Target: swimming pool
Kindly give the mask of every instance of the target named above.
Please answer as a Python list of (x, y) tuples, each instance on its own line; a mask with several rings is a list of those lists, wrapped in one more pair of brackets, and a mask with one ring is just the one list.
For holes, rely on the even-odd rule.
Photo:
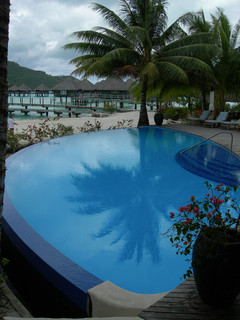
[[(7, 164), (5, 203), (3, 217), (3, 229), (12, 242), (17, 242), (18, 248), (31, 263), (61, 291), (82, 308), (86, 308), (86, 298), (87, 290), (107, 280), (127, 290), (139, 293), (158, 293), (173, 289), (181, 282), (186, 266), (184, 257), (177, 256), (168, 239), (159, 236), (170, 226), (169, 212), (178, 210), (180, 206), (187, 203), (192, 195), (203, 197), (206, 192), (204, 184), (205, 178), (186, 170), (175, 161), (176, 153), (202, 140), (200, 137), (162, 128), (146, 127), (97, 132), (66, 137), (38, 144), (19, 152), (8, 159)], [(206, 141), (207, 145), (216, 145)]]

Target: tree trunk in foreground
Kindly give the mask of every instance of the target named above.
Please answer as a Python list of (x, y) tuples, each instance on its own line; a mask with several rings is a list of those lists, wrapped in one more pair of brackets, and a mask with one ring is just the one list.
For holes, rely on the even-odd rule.
[(0, 0), (0, 218), (2, 214), (3, 200), (4, 189), (5, 171), (5, 159), (6, 151), (7, 129), (8, 104), (8, 95), (7, 72), (7, 68), (8, 46), (8, 36), (9, 20), (10, 0)]
[(141, 95), (141, 99), (140, 114), (138, 123), (138, 127), (141, 126), (149, 126), (149, 121), (146, 106), (146, 97), (147, 93), (148, 77), (149, 76), (145, 75), (143, 81)]

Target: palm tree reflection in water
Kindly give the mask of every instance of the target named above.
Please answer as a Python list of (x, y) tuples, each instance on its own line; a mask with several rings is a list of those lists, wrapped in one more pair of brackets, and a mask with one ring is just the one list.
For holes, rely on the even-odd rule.
[(150, 255), (153, 263), (157, 263), (160, 259), (159, 238), (160, 233), (159, 214), (163, 209), (159, 196), (161, 188), (161, 178), (159, 175), (160, 170), (157, 158), (157, 153), (158, 145), (155, 141), (161, 139), (162, 132), (144, 128), (130, 131), (135, 144), (139, 144), (139, 158), (138, 165), (130, 169), (107, 163), (99, 163), (99, 168), (93, 168), (84, 164), (85, 174), (75, 174), (72, 176), (73, 182), (78, 190), (78, 195), (70, 200), (78, 203), (78, 213), (85, 215), (95, 215), (100, 214), (109, 209), (111, 213), (108, 219), (98, 232), (94, 236), (96, 239), (108, 236), (114, 233), (114, 237), (111, 243), (112, 247), (120, 241), (124, 243), (119, 259), (122, 261), (136, 257), (137, 262), (141, 262), (142, 258), (145, 253)]

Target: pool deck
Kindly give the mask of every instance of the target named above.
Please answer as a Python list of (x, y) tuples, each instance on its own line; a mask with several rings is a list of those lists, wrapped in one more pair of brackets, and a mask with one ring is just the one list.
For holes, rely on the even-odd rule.
[(216, 319), (218, 320), (223, 319), (227, 320), (240, 319), (240, 294), (231, 306), (223, 308), (217, 308), (211, 307), (203, 303), (200, 298), (197, 291), (193, 277), (190, 277), (173, 290), (160, 300), (140, 313), (138, 316), (146, 320), (168, 320), (172, 319), (177, 320), (198, 320), (209, 319), (213, 320)]
[[(163, 126), (163, 128), (167, 128), (181, 131), (199, 136), (203, 137), (204, 138), (208, 138), (216, 134), (218, 134), (217, 136), (211, 139), (211, 141), (218, 143), (227, 148), (230, 149), (231, 145), (231, 135), (233, 138), (233, 142), (232, 151), (238, 155), (239, 157), (240, 155), (240, 129), (239, 131), (235, 130), (229, 130), (218, 128), (214, 128), (204, 127), (200, 125), (184, 124), (168, 124)], [(220, 134), (218, 133), (223, 132)]]

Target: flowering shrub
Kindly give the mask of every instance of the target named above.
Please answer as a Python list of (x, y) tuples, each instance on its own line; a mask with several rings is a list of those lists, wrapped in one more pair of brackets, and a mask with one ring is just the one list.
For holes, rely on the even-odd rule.
[(77, 128), (80, 133), (85, 133), (99, 131), (103, 128), (102, 127), (101, 122), (96, 120), (95, 120), (93, 125), (89, 120), (84, 123), (83, 127), (79, 127)]
[(132, 127), (133, 121), (132, 119), (128, 120), (124, 120), (124, 119), (122, 121), (118, 121), (117, 124), (118, 125), (111, 126), (106, 130), (109, 130), (120, 129)]
[[(9, 131), (7, 138), (7, 153), (13, 153), (27, 146), (40, 142), (55, 138), (74, 134), (74, 130), (72, 126), (66, 126), (60, 123), (58, 123), (58, 119), (49, 120), (49, 118), (44, 120), (40, 121), (38, 125), (28, 125), (26, 129), (22, 129), (22, 133), (18, 134), (14, 134)], [(78, 127), (76, 131), (82, 133), (98, 131), (102, 130), (102, 125), (100, 121), (95, 120), (93, 125), (90, 121), (86, 121), (82, 127)], [(111, 126), (106, 130), (111, 130), (116, 129), (132, 127), (133, 120), (124, 120), (118, 121), (116, 125)]]
[[(192, 253), (192, 249), (196, 239), (201, 230), (207, 233), (212, 233), (212, 235), (216, 241), (222, 241), (223, 243), (227, 241), (226, 234), (226, 230), (232, 228), (237, 231), (240, 220), (240, 208), (236, 198), (232, 198), (229, 194), (238, 191), (237, 187), (224, 186), (223, 184), (219, 184), (214, 188), (211, 183), (205, 182), (206, 185), (209, 192), (206, 195), (203, 201), (200, 201), (191, 196), (189, 204), (185, 206), (180, 207), (177, 213), (170, 212), (170, 217), (174, 222), (173, 224), (167, 232), (171, 242), (178, 252), (175, 253), (187, 256)], [(185, 278), (191, 275), (192, 271), (192, 262), (184, 277)]]
[(72, 126), (66, 126), (60, 123), (59, 124), (55, 118), (53, 122), (51, 122), (51, 127), (50, 124), (50, 119), (48, 118), (49, 119), (42, 120), (37, 127), (34, 123), (33, 125), (28, 125), (27, 129), (23, 129), (23, 131), (25, 135), (25, 139), (28, 141), (29, 145), (49, 139), (51, 139), (68, 135), (72, 135), (74, 132)]

